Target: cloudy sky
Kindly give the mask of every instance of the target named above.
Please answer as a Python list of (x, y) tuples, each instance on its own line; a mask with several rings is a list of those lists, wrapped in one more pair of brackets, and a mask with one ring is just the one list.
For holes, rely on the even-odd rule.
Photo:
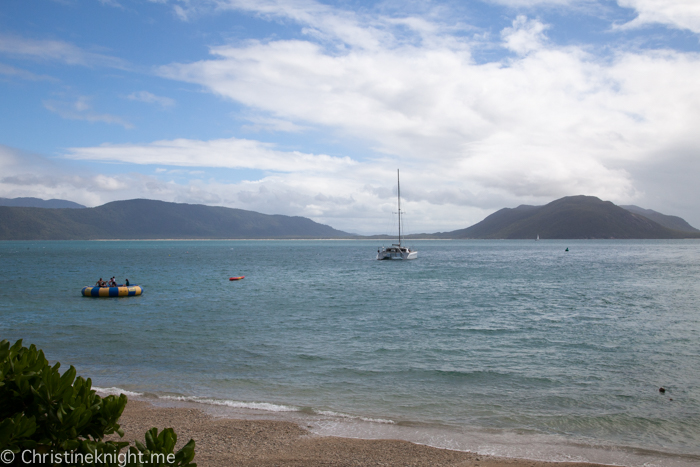
[(168, 0), (3, 0), (0, 6), (0, 197), (62, 198), (93, 206), (116, 200), (138, 198), (233, 207), (268, 213), (306, 216), (339, 229), (359, 233), (389, 233), (396, 192), (396, 168), (401, 168), (403, 206), (409, 233), (444, 231), (471, 226), (499, 208), (546, 203), (563, 196), (583, 194), (681, 216), (700, 228), (700, 38), (700, 0), (464, 0), (460, 1)]

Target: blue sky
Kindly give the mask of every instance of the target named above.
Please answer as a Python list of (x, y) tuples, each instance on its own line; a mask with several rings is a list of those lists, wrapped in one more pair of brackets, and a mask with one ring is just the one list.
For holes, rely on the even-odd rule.
[(305, 216), (340, 229), (361, 233), (383, 233), (395, 204), (395, 172), (400, 167), (407, 226), (411, 233), (445, 231), (469, 226), (501, 207), (546, 203), (562, 196), (584, 194), (682, 216), (700, 228), (698, 176), (700, 172), (700, 80), (700, 2), (693, 0), (526, 0), (386, 2), (285, 0), (3, 0), (0, 15), (0, 197), (66, 198), (92, 207), (118, 199), (144, 198), (233, 207), (268, 213)]

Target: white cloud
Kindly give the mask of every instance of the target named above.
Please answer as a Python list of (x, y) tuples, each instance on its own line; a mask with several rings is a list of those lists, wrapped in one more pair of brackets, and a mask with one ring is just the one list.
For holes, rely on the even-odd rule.
[(116, 0), (99, 0), (100, 3), (104, 5), (118, 8), (123, 9), (125, 8)]
[(504, 40), (506, 48), (522, 55), (542, 48), (546, 39), (544, 33), (548, 26), (536, 20), (528, 20), (526, 16), (520, 15), (513, 22), (513, 26), (502, 31), (501, 35)]
[[(390, 47), (408, 41), (414, 42), (423, 39), (436, 39), (431, 34), (435, 31), (436, 22), (442, 15), (435, 13), (445, 9), (439, 6), (423, 5), (423, 14), (427, 9), (432, 17), (432, 22), (422, 17), (407, 14), (402, 17), (394, 17), (379, 15), (374, 12), (364, 14), (348, 10), (336, 8), (313, 0), (205, 0), (194, 2), (187, 0), (173, 0), (173, 9), (176, 15), (185, 21), (189, 21), (192, 17), (213, 11), (221, 12), (231, 10), (249, 12), (270, 21), (294, 22), (302, 26), (302, 32), (309, 37), (329, 45), (347, 45), (367, 49), (375, 49), (381, 47)], [(417, 35), (417, 38), (406, 34), (395, 34), (407, 30)], [(406, 10), (409, 5), (401, 4), (401, 9)], [(448, 15), (444, 15), (451, 21)]]
[(0, 34), (0, 52), (5, 54), (52, 61), (59, 61), (71, 65), (94, 66), (104, 66), (122, 69), (128, 69), (129, 67), (126, 61), (118, 58), (98, 53), (86, 51), (72, 44), (66, 42), (55, 40), (39, 40), (27, 39), (12, 35), (6, 35)]
[[(700, 70), (699, 56), (672, 52), (622, 53), (612, 60), (599, 60), (578, 48), (560, 48), (542, 43), (542, 24), (521, 18), (504, 34), (511, 47), (530, 54), (498, 63), (475, 64), (462, 48), (418, 48), (410, 46), (377, 50), (353, 49), (343, 54), (331, 54), (318, 45), (307, 41), (254, 42), (240, 47), (227, 46), (212, 49), (213, 59), (187, 64), (174, 64), (160, 69), (164, 76), (199, 84), (215, 93), (284, 120), (329, 128), (339, 134), (368, 141), (379, 151), (406, 159), (433, 161), (454, 170), (459, 169), (465, 177), (484, 179), (520, 178), (524, 167), (531, 174), (519, 182), (534, 193), (550, 187), (549, 196), (564, 195), (573, 186), (605, 196), (634, 193), (629, 176), (618, 168), (617, 161), (642, 159), (670, 139), (691, 137), (695, 132), (690, 123), (700, 118), (700, 109), (693, 106), (697, 93), (691, 78)], [(609, 188), (601, 191), (601, 180), (607, 180)], [(552, 170), (551, 168), (579, 167), (575, 170)], [(523, 38), (511, 38), (524, 30)]]
[(281, 119), (258, 116), (250, 116), (245, 119), (253, 124), (247, 124), (242, 126), (242, 129), (253, 132), (263, 131), (297, 133), (309, 129), (308, 127), (296, 124), (290, 121)]
[(579, 4), (593, 3), (596, 0), (486, 0), (491, 3), (500, 4), (512, 7), (522, 8), (533, 7), (543, 5), (548, 5), (573, 6)]
[(0, 74), (10, 77), (14, 77), (19, 78), (24, 80), (35, 81), (55, 81), (55, 79), (49, 76), (43, 75), (37, 75), (33, 73), (26, 70), (20, 69), (7, 65), (0, 63)]
[(64, 119), (77, 120), (82, 120), (92, 122), (101, 122), (111, 124), (116, 124), (128, 129), (135, 128), (132, 124), (126, 120), (118, 116), (96, 112), (92, 110), (91, 98), (82, 95), (72, 102), (52, 100), (43, 101), (43, 104), (46, 109), (57, 114)]
[(159, 105), (164, 108), (172, 107), (175, 106), (175, 100), (169, 97), (157, 96), (147, 91), (141, 91), (135, 92), (127, 96), (128, 99), (148, 103), (154, 103)]
[(73, 167), (67, 170), (60, 161), (35, 154), (0, 145), (0, 197), (10, 198), (31, 196), (46, 199), (54, 198), (71, 200), (87, 206), (97, 206), (114, 200), (144, 198), (194, 203), (221, 204), (221, 197), (211, 190), (202, 190), (202, 181), (194, 181), (184, 185), (136, 173), (109, 175), (91, 172), (88, 167)]
[(65, 199), (91, 206), (113, 200), (121, 191), (126, 192), (130, 184), (128, 180), (100, 174), (87, 173), (78, 169), (66, 170), (60, 162), (40, 155), (17, 150), (9, 147), (0, 145), (0, 191), (0, 196), (9, 198), (30, 196), (45, 199)]
[(181, 139), (155, 142), (147, 145), (114, 145), (106, 144), (98, 147), (86, 148), (71, 148), (66, 156), (72, 159), (117, 162), (136, 164), (163, 165), (193, 167), (243, 168), (285, 172), (338, 172), (353, 166), (356, 163), (347, 157), (340, 158), (323, 155), (306, 154), (298, 152), (284, 152), (275, 150), (273, 145), (253, 140), (231, 138), (208, 141)]
[(639, 15), (633, 20), (620, 27), (629, 28), (637, 27), (649, 24), (664, 24), (675, 28), (688, 30), (697, 34), (700, 33), (700, 2), (696, 0), (618, 0), (618, 4), (622, 7), (633, 8)]
[(180, 6), (178, 5), (173, 6), (175, 14), (183, 21), (187, 21), (189, 20), (189, 16), (190, 14), (188, 10), (186, 10)]

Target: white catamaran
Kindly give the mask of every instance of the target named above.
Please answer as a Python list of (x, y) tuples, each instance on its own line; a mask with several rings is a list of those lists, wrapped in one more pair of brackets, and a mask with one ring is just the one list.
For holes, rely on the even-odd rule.
[(381, 247), (377, 253), (377, 260), (405, 260), (416, 259), (418, 252), (410, 249), (401, 245), (401, 214), (400, 200), (401, 202), (400, 193), (400, 184), (399, 171), (397, 168), (398, 205), (398, 244), (394, 244), (390, 247)]

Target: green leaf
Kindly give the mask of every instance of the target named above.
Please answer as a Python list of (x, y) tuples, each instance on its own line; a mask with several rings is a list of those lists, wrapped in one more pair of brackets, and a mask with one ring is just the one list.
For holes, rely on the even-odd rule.
[[(128, 401), (126, 395), (101, 397), (92, 389), (92, 381), (76, 375), (76, 370), (72, 365), (61, 375), (59, 361), (51, 367), (42, 350), (33, 345), (25, 347), (20, 339), (13, 344), (3, 339), (0, 343), (0, 447), (18, 452), (23, 449), (34, 449), (39, 453), (76, 451), (85, 454), (118, 453), (127, 446), (130, 452), (140, 452), (147, 456), (151, 453), (172, 454), (177, 442), (177, 435), (171, 427), (160, 432), (154, 427), (144, 434), (145, 444), (137, 441), (132, 447), (126, 442), (104, 441), (105, 436), (116, 432), (122, 438), (124, 433), (118, 422)], [(194, 440), (190, 441), (175, 454), (176, 462), (163, 464), (170, 467), (181, 466), (194, 467)], [(139, 464), (131, 462), (130, 467), (144, 467)]]

